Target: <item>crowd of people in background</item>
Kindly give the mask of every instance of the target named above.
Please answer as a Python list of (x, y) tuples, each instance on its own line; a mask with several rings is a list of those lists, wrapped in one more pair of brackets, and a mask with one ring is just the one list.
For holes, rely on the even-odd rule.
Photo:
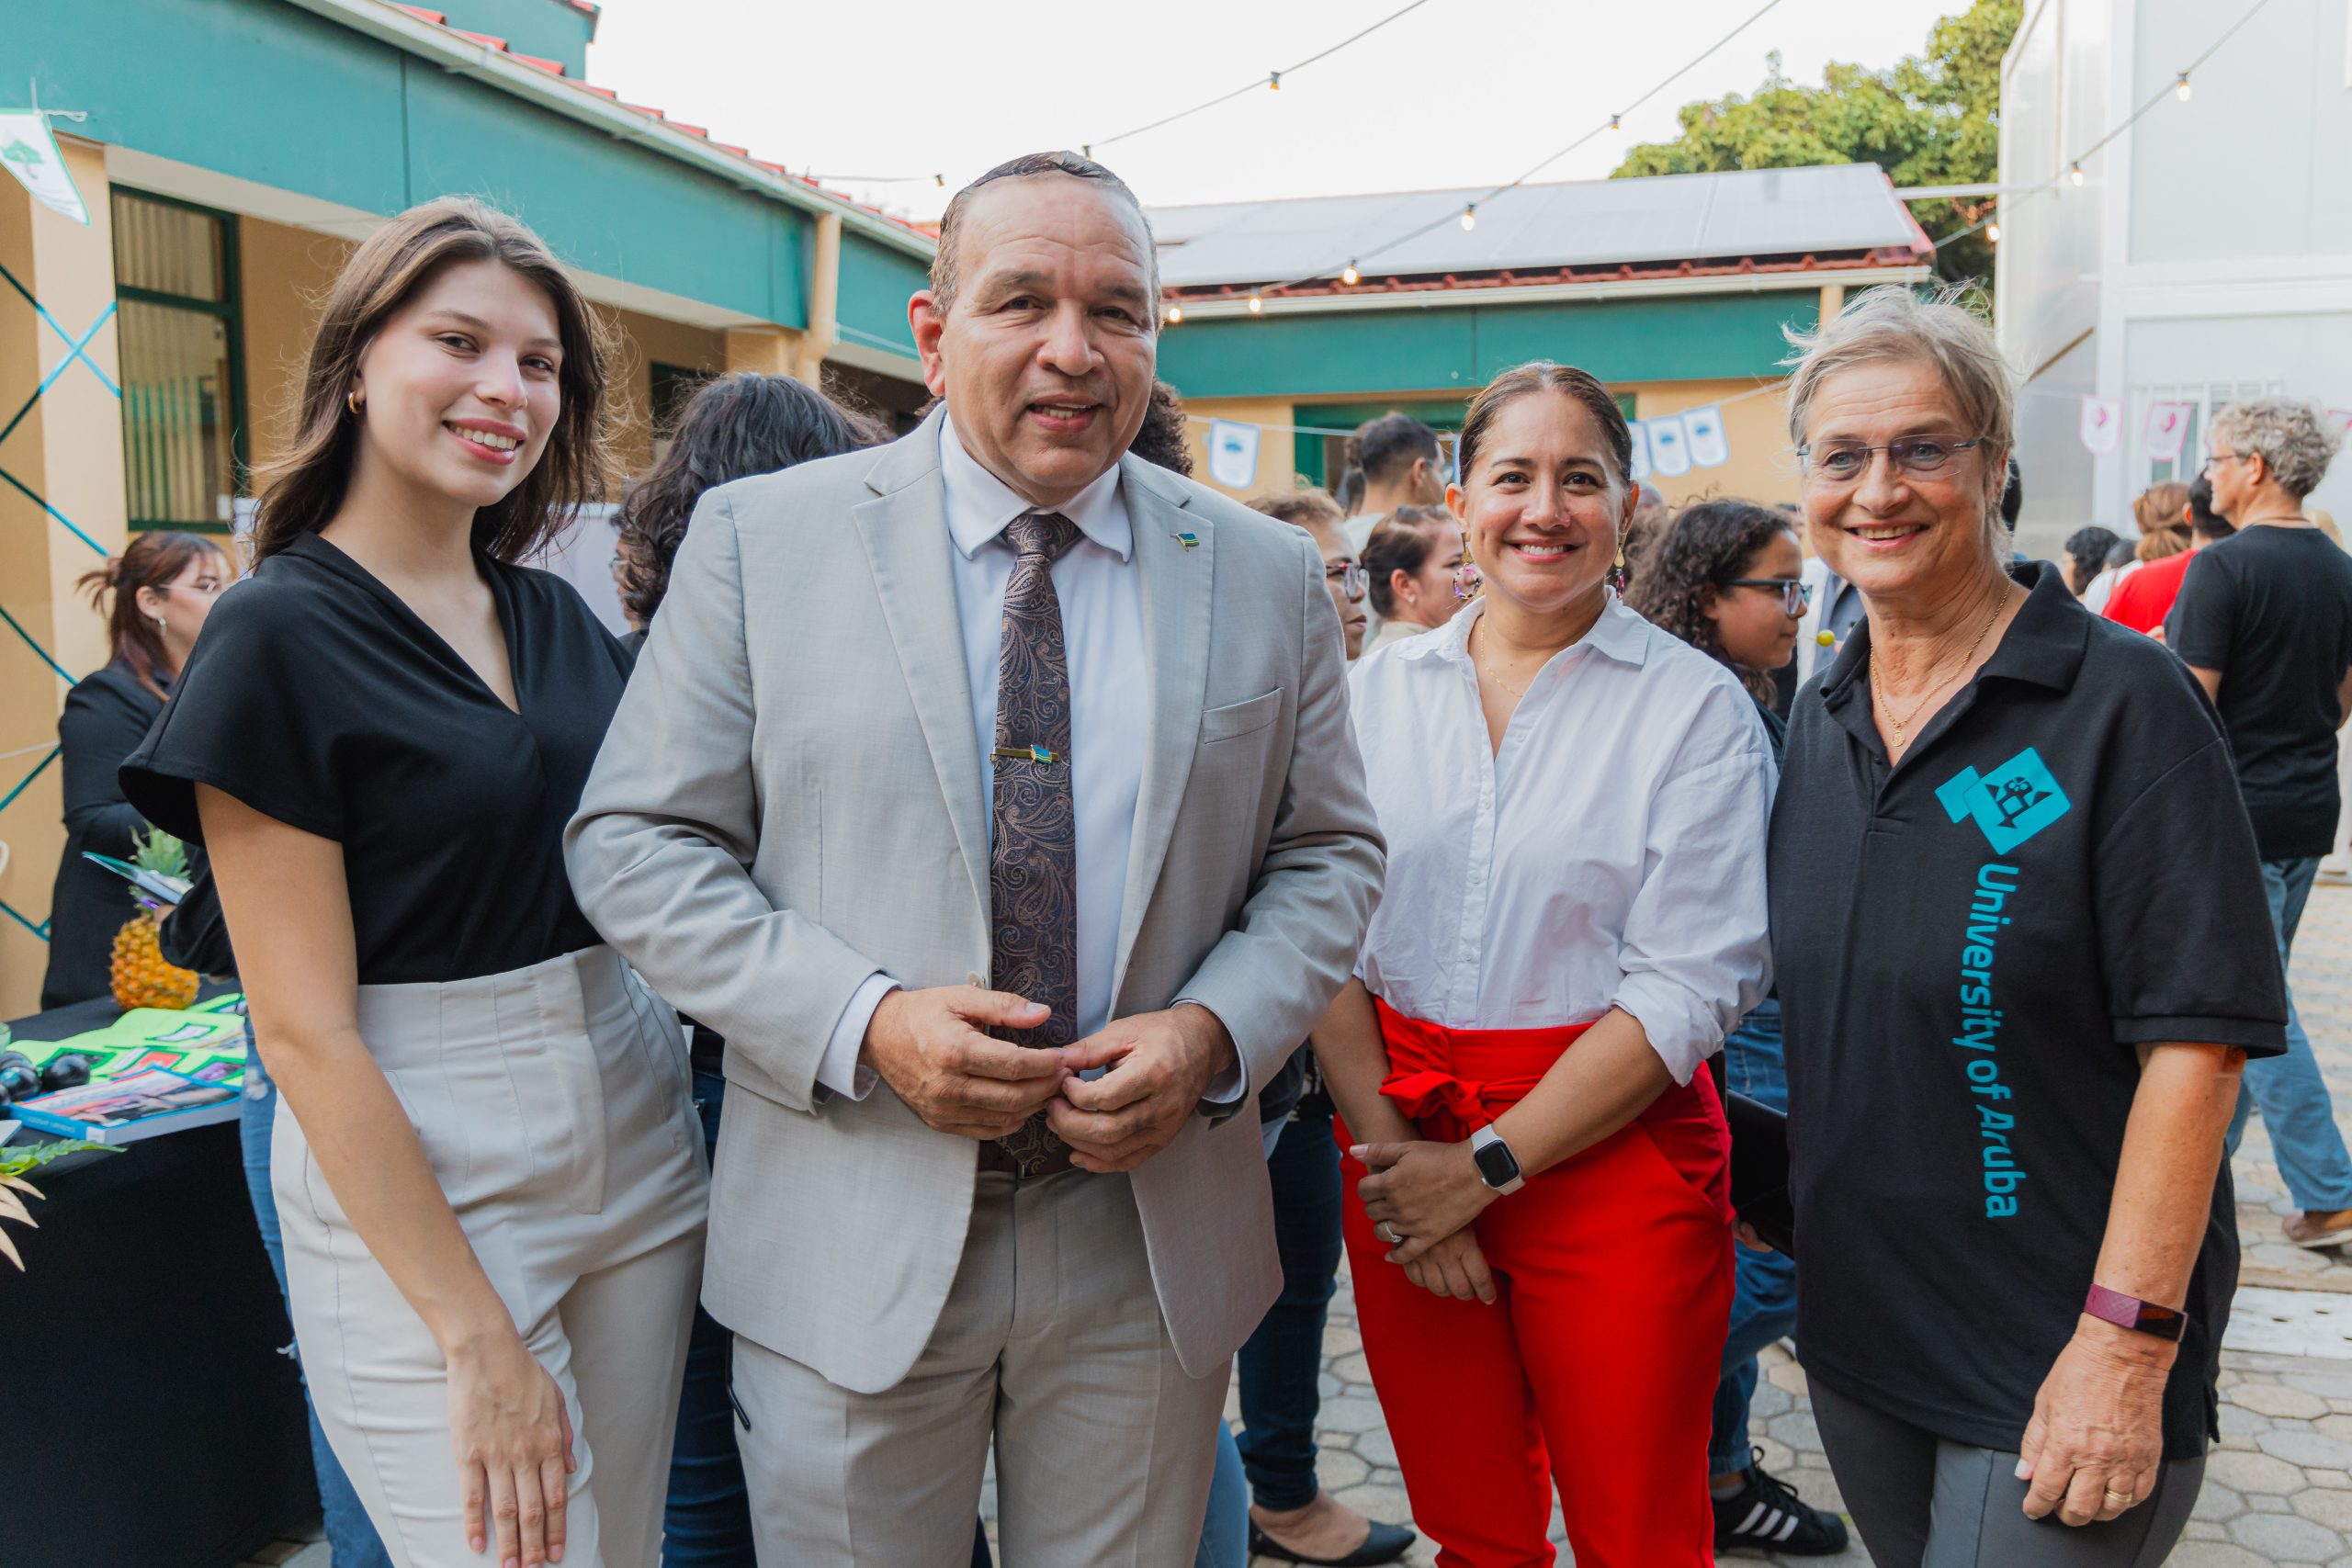
[[(1010, 1549), (1053, 1560), (1115, 1522), (1137, 1562), (1398, 1561), (1416, 1539), (1319, 1487), (1315, 1446), (1325, 1314), (1348, 1258), (1366, 1355), (1415, 1522), (1451, 1565), (1544, 1562), (1555, 1494), (1579, 1564), (1701, 1564), (1732, 1549), (1827, 1554), (1848, 1527), (1762, 1463), (1747, 1409), (1764, 1347), (1793, 1336), (1856, 1527), (1880, 1564), (2150, 1565), (2170, 1550), (2213, 1438), (2219, 1346), (2236, 1278), (2225, 1151), (2261, 1113), (2297, 1211), (2289, 1239), (2352, 1241), (2352, 1156), (2283, 980), (2319, 861), (2336, 845), (2338, 732), (2352, 706), (2352, 563), (2306, 505), (2339, 445), (2312, 410), (2266, 398), (2219, 412), (2204, 471), (2132, 507), (2137, 538), (2084, 527), (2053, 565), (2018, 558), (2014, 394), (1988, 331), (1961, 302), (1862, 292), (1792, 342), (1792, 506), (1712, 496), (1675, 506), (1630, 475), (1630, 433), (1615, 397), (1582, 370), (1538, 362), (1497, 377), (1450, 435), (1385, 412), (1350, 436), (1337, 491), (1284, 486), (1242, 508), (1189, 480), (1194, 449), (1175, 390), (1153, 379), (1141, 216), (1109, 171), (1068, 153), (1016, 162), (961, 194), (914, 307), (937, 403), (910, 433), (797, 382), (735, 373), (705, 383), (675, 418), (663, 456), (628, 486), (612, 562), (633, 630), (610, 637), (569, 589), (524, 564), (594, 491), (609, 411), (594, 316), (544, 246), (503, 215), (439, 201), (390, 223), (356, 253), (323, 307), (298, 431), (255, 534), (259, 565), (205, 629), (235, 570), (211, 540), (153, 533), (95, 577), (115, 660), (61, 720), (68, 840), (45, 1007), (103, 991), (119, 896), (82, 852), (124, 852), (153, 821), (201, 847), (171, 951), (253, 999), (246, 1162), (307, 1371), (337, 1568), (460, 1560), (735, 1565), (841, 1540), (942, 1542), (978, 1562), (979, 1450), (909, 1464), (907, 1421), (995, 1426)], [(1167, 654), (1243, 658), (1209, 600), (1154, 599), (1190, 562), (1286, 626), (1198, 707), (1184, 765), (1244, 844), (1216, 890), (1190, 897), (1197, 948), (1153, 958), (1151, 1024), (1114, 1049), (1103, 870), (1169, 785), (1142, 739)], [(786, 1256), (832, 1221), (763, 1207), (808, 1148), (884, 1159), (856, 1188), (972, 1190), (945, 1261), (907, 1258), (846, 1319), (831, 1257)], [(1075, 1307), (1004, 1281), (1080, 1269), (1034, 1234), (1080, 1237), (1119, 1293), (1057, 1342), (1139, 1393), (990, 1382)], [(1169, 1218), (1187, 1195), (1150, 1185), (1177, 1150), (1192, 1188), (1271, 1198), (1272, 1232), (1180, 1306), (1163, 1247), (1209, 1247), (1229, 1216)], [(976, 855), (976, 957), (868, 961), (838, 933), (898, 912), (943, 954), (973, 953), (944, 890)], [(1780, 1222), (1736, 1191), (1733, 1127), (1786, 1137)], [(1064, 1517), (1030, 1459), (1103, 1450), (1096, 1519)], [(864, 786), (830, 771), (833, 748), (878, 747)], [(1179, 863), (1222, 840), (1162, 822)], [(1241, 1433), (1210, 1417), (1238, 1365)]]

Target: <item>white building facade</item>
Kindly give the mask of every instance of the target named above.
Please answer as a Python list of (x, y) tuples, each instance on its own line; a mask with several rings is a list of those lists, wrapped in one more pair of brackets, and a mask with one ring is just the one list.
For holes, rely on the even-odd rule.
[[(2003, 67), (1997, 309), (2001, 345), (2022, 380), (2019, 457), (2027, 496), (2019, 544), (2046, 558), (2073, 529), (2093, 522), (2133, 537), (2129, 502), (2149, 484), (2198, 472), (2211, 412), (2242, 396), (2278, 393), (2352, 412), (2352, 0), (2268, 0), (2192, 74), (2186, 101), (2177, 93), (2178, 73), (2245, 15), (2252, 0), (2030, 0)], [(2152, 457), (2146, 438), (2152, 406), (2188, 403), (2190, 422), (2177, 459)], [(2113, 451), (2095, 455), (2079, 434), (2086, 394), (2120, 404), (2120, 428)], [(2352, 457), (2340, 459), (2311, 503), (2352, 525)], [(2151, 97), (2159, 101), (2136, 125), (2086, 157), (2082, 152)]]

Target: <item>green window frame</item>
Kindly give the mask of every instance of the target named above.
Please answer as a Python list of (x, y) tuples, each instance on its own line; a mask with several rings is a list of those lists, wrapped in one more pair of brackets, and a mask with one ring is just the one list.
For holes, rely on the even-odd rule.
[[(232, 533), (237, 502), (252, 494), (237, 221), (232, 214), (150, 192), (119, 186), (112, 191), (126, 491), (130, 530)], [(209, 242), (199, 259), (147, 251), (141, 241), (171, 221), (162, 214), (193, 215), (204, 223), (180, 226)], [(207, 388), (207, 377), (162, 373), (175, 353), (209, 337), (218, 338), (218, 387)], [(209, 507), (186, 502), (198, 493), (213, 497)]]

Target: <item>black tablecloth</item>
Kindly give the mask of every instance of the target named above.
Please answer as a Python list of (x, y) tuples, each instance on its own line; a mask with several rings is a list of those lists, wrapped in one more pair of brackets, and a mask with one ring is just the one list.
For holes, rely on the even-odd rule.
[[(281, 1349), (292, 1337), (244, 1186), (238, 1124), (233, 1121), (138, 1141), (119, 1155), (69, 1156), (29, 1176), (47, 1198), (30, 1203), (39, 1230), (9, 1225), (28, 1272), (0, 1263), (0, 1471), (9, 1481), (0, 1517), (0, 1562), (11, 1568), (227, 1568), (318, 1510), (299, 1373)], [(18, 1040), (55, 1040), (107, 1024), (119, 1014), (109, 999), (40, 1013), (12, 1024)]]

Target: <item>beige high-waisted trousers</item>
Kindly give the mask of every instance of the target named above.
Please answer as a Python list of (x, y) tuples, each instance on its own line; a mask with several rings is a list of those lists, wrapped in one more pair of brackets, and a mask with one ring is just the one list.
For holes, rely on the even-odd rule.
[[(565, 1568), (655, 1568), (683, 1364), (701, 1270), (707, 1181), (681, 1030), (609, 948), (600, 946), (502, 975), (466, 981), (358, 987), (358, 1029), (405, 1110), (463, 1229), (530, 1349), (563, 1391), (575, 1436)], [(478, 1568), (487, 1558), (469, 1551), (449, 1429), (446, 1363), (434, 1338), (354, 1231), (281, 1097), (271, 1154), (293, 1322), (317, 1416), (394, 1562), (405, 1568)]]

